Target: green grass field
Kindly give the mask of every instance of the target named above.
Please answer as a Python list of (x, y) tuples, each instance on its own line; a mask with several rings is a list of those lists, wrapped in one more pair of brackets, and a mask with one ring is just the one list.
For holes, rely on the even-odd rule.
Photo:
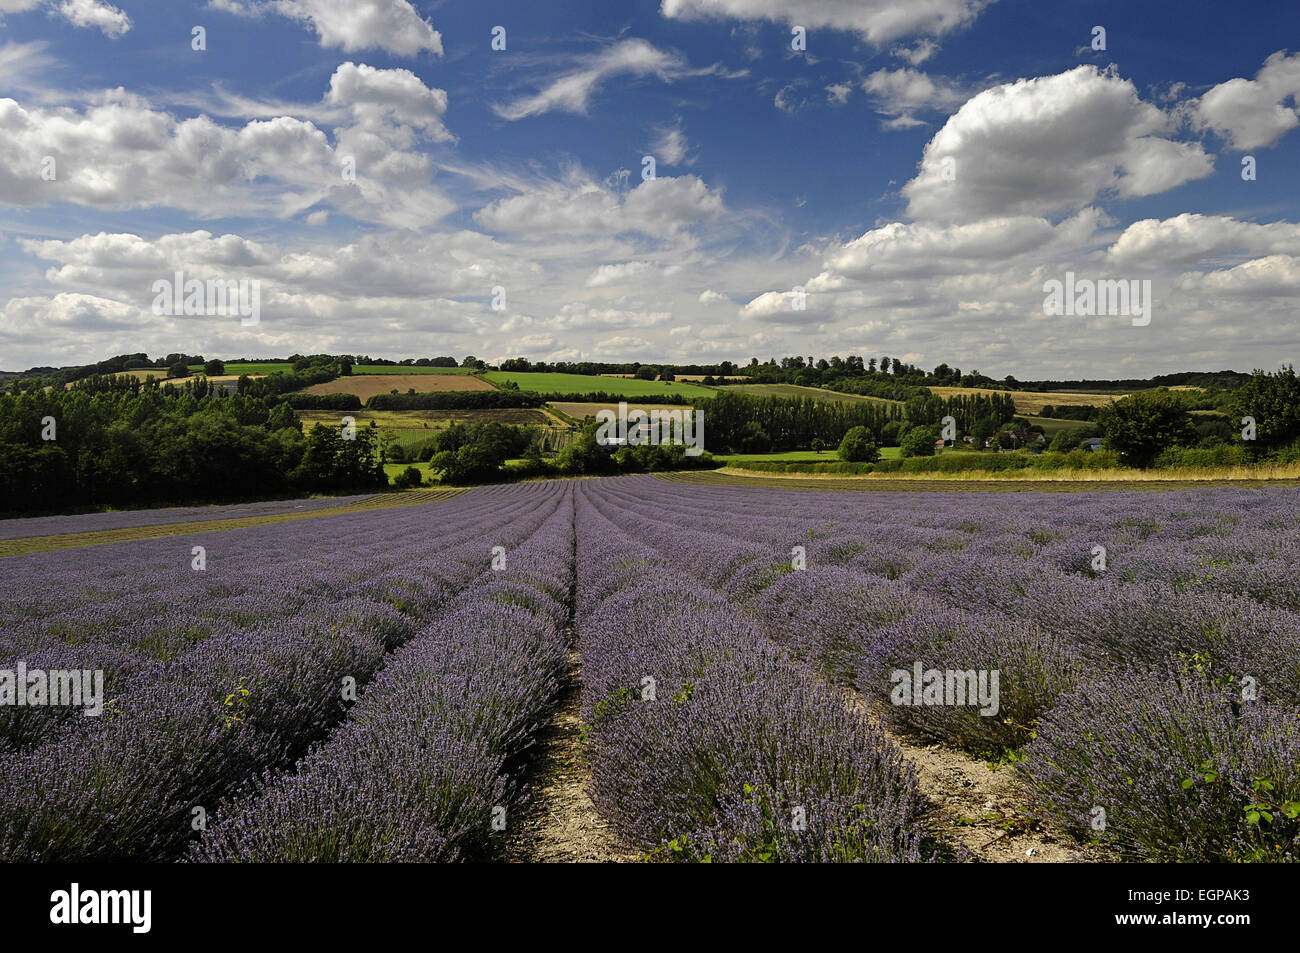
[(898, 404), (902, 402), (861, 395), (845, 394), (818, 388), (789, 384), (740, 384), (727, 386), (717, 389), (753, 396), (806, 397), (823, 400), (847, 402), (871, 402), (887, 404)]
[[(287, 362), (230, 362), (225, 364), (225, 374), (239, 376), (244, 374), (253, 375), (265, 375), (282, 372), (288, 372), (292, 370), (293, 365)], [(190, 367), (191, 374), (202, 372), (203, 365), (195, 365)]]
[(1074, 429), (1089, 426), (1089, 422), (1064, 419), (1033, 416), (1026, 416), (1025, 419), (1031, 424), (1037, 424), (1042, 426), (1046, 435), (1050, 438), (1060, 431)]
[(664, 382), (556, 373), (514, 372), (488, 372), (483, 377), (496, 385), (514, 381), (522, 390), (546, 393), (590, 393), (604, 392), (632, 398), (646, 399), (669, 394), (678, 394), (693, 400), (708, 400), (716, 391), (696, 384), (675, 382)]
[(422, 463), (417, 464), (401, 463), (385, 463), (384, 466), (385, 473), (390, 483), (409, 466), (413, 466), (421, 472), (424, 484), (430, 484), (429, 474), (426, 469), (426, 465)]
[[(617, 403), (601, 402), (552, 402), (549, 407), (579, 421), (588, 416), (595, 416), (600, 410), (609, 410), (617, 413), (618, 407)], [(636, 410), (650, 412), (655, 410), (672, 412), (673, 411), (686, 412), (694, 409), (689, 405), (675, 405), (648, 403), (631, 400), (627, 402), (629, 414)]]

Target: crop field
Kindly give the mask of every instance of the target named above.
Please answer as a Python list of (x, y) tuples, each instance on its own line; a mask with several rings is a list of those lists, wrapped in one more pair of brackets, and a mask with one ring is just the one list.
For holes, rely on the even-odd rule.
[[(1294, 861), (1300, 830), (1285, 805), (1300, 799), (1300, 507), (1291, 488), (1087, 494), (829, 493), (633, 476), (484, 487), (447, 498), (430, 491), (388, 495), (409, 505), (316, 512), (295, 521), (222, 529), (218, 520), (172, 536), (8, 556), (0, 560), (0, 667), (102, 672), (102, 689), (82, 706), (0, 707), (0, 860), (310, 861), (601, 860), (638, 861)], [(67, 524), (30, 520), (25, 533), (68, 533)], [(288, 515), (279, 504), (249, 512), (272, 520)]]
[(703, 400), (714, 396), (713, 389), (690, 383), (647, 381), (628, 378), (557, 373), (519, 372), (507, 372), (491, 371), (482, 376), (496, 384), (514, 382), (523, 390), (544, 393), (608, 393), (635, 398), (651, 398), (656, 395), (677, 394), (687, 398)]
[(402, 394), (413, 388), (417, 393), (494, 390), (493, 386), (481, 378), (463, 375), (417, 374), (374, 374), (368, 375), (342, 377), (305, 388), (300, 392), (311, 394), (323, 394), (342, 393), (355, 395), (364, 402), (374, 395), (390, 393), (395, 390)]
[(751, 396), (804, 397), (822, 400), (846, 402), (870, 402), (901, 405), (902, 402), (864, 395), (847, 394), (814, 387), (808, 387), (791, 384), (737, 384), (718, 389)]
[(200, 520), (256, 517), (337, 506), (367, 498), (363, 496), (348, 497), (322, 497), (306, 499), (262, 501), (255, 503), (128, 510), (71, 515), (19, 518), (0, 521), (0, 541), (28, 537), (82, 533), (189, 522)]
[(1108, 393), (1057, 392), (1003, 391), (991, 389), (938, 386), (932, 386), (928, 389), (935, 395), (946, 399), (953, 396), (988, 395), (1003, 393), (1010, 393), (1014, 400), (1017, 412), (1023, 415), (1038, 415), (1044, 406), (1104, 406), (1125, 396), (1124, 392)]
[(478, 410), (436, 410), (380, 411), (366, 410), (348, 411), (300, 410), (295, 413), (306, 429), (318, 424), (337, 427), (344, 415), (353, 417), (358, 427), (367, 426), (373, 421), (381, 431), (394, 433), (403, 446), (418, 443), (455, 424), (480, 424), (494, 422), (516, 426), (555, 428), (557, 422), (540, 409), (526, 408), (497, 408)]
[[(677, 381), (698, 383), (703, 381), (707, 377), (713, 375), (689, 374), (678, 374), (674, 377)], [(730, 381), (743, 381), (749, 379), (744, 375), (732, 375), (723, 377), (720, 375), (713, 379), (724, 379)]]
[[(275, 373), (287, 373), (293, 370), (293, 364), (289, 362), (226, 362), (225, 367), (226, 373), (237, 377), (241, 375), (263, 376)], [(202, 365), (192, 365), (190, 369), (191, 373), (202, 373)]]
[(304, 499), (261, 503), (203, 507), (186, 518), (184, 509), (144, 510), (119, 513), (99, 513), (73, 517), (40, 517), (8, 521), (22, 526), (6, 531), (0, 541), (0, 557), (77, 548), (129, 541), (258, 527), (307, 519), (418, 505), (457, 495), (462, 488), (441, 486), (412, 492)]
[(1088, 422), (1057, 418), (1053, 418), (1029, 415), (1025, 418), (1031, 425), (1036, 424), (1042, 426), (1045, 434), (1049, 439), (1061, 430), (1070, 430), (1088, 426)]

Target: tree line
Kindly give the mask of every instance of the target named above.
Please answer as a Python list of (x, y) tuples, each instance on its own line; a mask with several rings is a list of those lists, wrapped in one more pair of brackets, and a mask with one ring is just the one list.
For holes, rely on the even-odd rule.
[(0, 396), (0, 510), (30, 512), (108, 505), (121, 506), (250, 499), (327, 490), (372, 489), (386, 485), (376, 430), (360, 426), (352, 439), (344, 440), (341, 428), (320, 426), (307, 435), (290, 407), (272, 396), (241, 393), (224, 398), (203, 392), (203, 388), (169, 389), (127, 378), (97, 378), (81, 386)]
[(903, 411), (898, 405), (880, 402), (823, 400), (819, 398), (745, 395), (723, 390), (703, 406), (705, 417), (704, 436), (706, 449), (712, 452), (756, 452), (781, 451), (810, 448), (814, 440), (829, 444), (838, 444), (851, 427), (865, 426), (880, 443), (887, 423), (903, 420)]

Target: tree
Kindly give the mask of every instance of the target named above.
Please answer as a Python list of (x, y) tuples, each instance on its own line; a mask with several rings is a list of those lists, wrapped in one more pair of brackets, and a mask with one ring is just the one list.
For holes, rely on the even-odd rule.
[(1268, 450), (1280, 448), (1300, 439), (1300, 383), (1293, 366), (1287, 365), (1275, 374), (1256, 370), (1248, 381), (1235, 391), (1230, 404), (1234, 427), (1239, 425), (1242, 417), (1249, 416), (1254, 419), (1256, 427), (1256, 440), (1259, 446)]
[(537, 436), (534, 430), (491, 422), (478, 425), (454, 425), (434, 439), (430, 463), (431, 469), (441, 472), (442, 482), (461, 484), (488, 481), (498, 476), (501, 468), (509, 458), (525, 453)]
[(563, 472), (578, 475), (586, 475), (612, 472), (615, 468), (612, 448), (601, 445), (597, 440), (598, 423), (595, 419), (587, 421), (579, 435), (557, 455), (557, 465)]
[(988, 440), (997, 431), (997, 424), (989, 418), (985, 417), (981, 417), (975, 421), (971, 428), (971, 435), (976, 447), (982, 449)]
[(225, 365), (221, 360), (213, 359), (205, 363), (203, 370), (204, 374), (209, 377), (216, 376), (220, 376), (225, 374)]
[(910, 429), (901, 441), (901, 449), (903, 457), (914, 457), (933, 456), (935, 452), (935, 441), (938, 439), (936, 429), (929, 426), (917, 426)]
[(1109, 447), (1117, 451), (1128, 465), (1144, 468), (1150, 466), (1158, 454), (1169, 447), (1194, 444), (1198, 437), (1182, 398), (1175, 393), (1163, 389), (1132, 394), (1102, 409), (1097, 422)]
[(1100, 436), (1097, 426), (1090, 425), (1081, 427), (1064, 429), (1057, 432), (1052, 438), (1047, 449), (1054, 452), (1067, 452), (1079, 449), (1083, 441), (1091, 437)]
[(287, 403), (279, 403), (271, 412), (268, 417), (266, 426), (268, 430), (273, 432), (284, 429), (293, 429), (300, 433), (302, 432), (302, 424)]
[(404, 489), (421, 485), (423, 481), (421, 472), (416, 468), (412, 466), (408, 466), (396, 476), (393, 479), (393, 485), (400, 489)]
[(825, 449), (825, 442), (820, 438), (814, 437), (810, 443), (810, 447), (815, 453), (819, 454)]
[(841, 459), (847, 462), (874, 462), (878, 460), (880, 455), (870, 430), (864, 426), (856, 426), (849, 429), (839, 445), (838, 452)]
[(182, 378), (190, 376), (187, 364), (182, 361), (177, 361), (168, 368), (168, 378)]
[(1195, 425), (1199, 439), (1198, 447), (1210, 447), (1235, 442), (1239, 437), (1239, 432), (1234, 428), (1229, 420), (1216, 416), (1202, 416)]
[(765, 453), (771, 449), (772, 443), (770, 436), (758, 421), (751, 420), (746, 423), (741, 430), (737, 443), (737, 449), (743, 453)]

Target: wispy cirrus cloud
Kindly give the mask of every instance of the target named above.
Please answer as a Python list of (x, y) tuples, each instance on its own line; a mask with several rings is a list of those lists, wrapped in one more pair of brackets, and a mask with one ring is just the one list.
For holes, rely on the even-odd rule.
[(592, 99), (604, 84), (615, 77), (654, 78), (666, 83), (685, 78), (715, 72), (715, 68), (693, 69), (681, 54), (660, 49), (643, 39), (633, 38), (616, 42), (594, 53), (581, 58), (576, 66), (548, 82), (537, 92), (494, 107), (495, 114), (511, 122), (556, 111), (584, 114), (588, 112)]

